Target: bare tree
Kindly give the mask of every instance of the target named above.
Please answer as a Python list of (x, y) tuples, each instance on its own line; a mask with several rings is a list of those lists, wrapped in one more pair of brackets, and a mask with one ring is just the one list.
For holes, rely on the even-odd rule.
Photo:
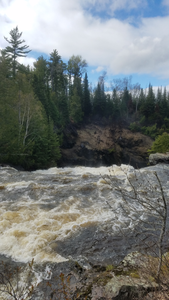
[(32, 300), (35, 293), (36, 286), (32, 284), (32, 274), (33, 274), (32, 270), (33, 264), (33, 259), (32, 262), (28, 264), (28, 268), (26, 271), (26, 277), (23, 279), (21, 279), (21, 275), (23, 275), (23, 268), (18, 266), (16, 267), (12, 267), (2, 262), (1, 264), (0, 279), (0, 293), (3, 297), (7, 296), (8, 298), (7, 299), (21, 300), (23, 299), (28, 300)]
[[(145, 172), (141, 170), (134, 170), (129, 167), (126, 169), (121, 166), (121, 170), (124, 175), (123, 179), (117, 177), (113, 170), (109, 176), (105, 176), (104, 179), (111, 185), (114, 195), (120, 199), (120, 204), (118, 209), (115, 209), (107, 200), (106, 202), (114, 213), (116, 218), (121, 213), (126, 219), (126, 223), (124, 220), (124, 226), (122, 229), (119, 225), (118, 231), (122, 236), (126, 238), (126, 229), (129, 221), (131, 222), (133, 227), (132, 232), (136, 245), (154, 255), (158, 256), (158, 262), (156, 270), (156, 278), (157, 282), (160, 282), (160, 278), (163, 259), (163, 249), (165, 238), (165, 234), (167, 226), (167, 201), (162, 182), (156, 170), (150, 170)], [(163, 168), (163, 171), (168, 173), (168, 169)]]
[(140, 84), (138, 83), (134, 84), (132, 86), (131, 92), (133, 99), (135, 102), (136, 109), (135, 111), (137, 115), (138, 106), (139, 102), (139, 98), (141, 90)]

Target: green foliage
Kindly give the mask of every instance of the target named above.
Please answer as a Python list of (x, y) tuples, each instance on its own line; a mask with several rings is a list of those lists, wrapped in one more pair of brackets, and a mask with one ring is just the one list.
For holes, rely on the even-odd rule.
[(106, 271), (112, 271), (114, 268), (114, 266), (112, 265), (107, 265), (106, 267)]
[(132, 112), (132, 101), (131, 96), (127, 88), (126, 87), (122, 94), (121, 108), (123, 113), (127, 113), (127, 117), (128, 115), (128, 114)]
[(1, 122), (0, 131), (0, 161), (4, 163), (10, 163), (16, 165), (20, 165), (27, 169), (47, 167), (52, 164), (56, 165), (57, 161), (60, 157), (60, 154), (58, 138), (56, 134), (53, 130), (53, 124), (51, 128), (51, 123), (47, 121), (46, 113), (42, 104), (35, 96), (29, 79), (26, 74), (16, 73), (15, 80), (6, 77), (7, 71), (5, 73), (6, 67), (4, 60), (0, 60), (0, 66), (3, 65), (2, 70), (0, 67), (0, 118)]
[(155, 124), (151, 126), (146, 126), (148, 127), (145, 126), (141, 128), (141, 132), (146, 135), (150, 136), (151, 138), (155, 139), (155, 138), (157, 135), (157, 124)]
[(142, 116), (140, 120), (140, 124), (144, 124), (146, 119), (145, 116)]
[(118, 95), (116, 89), (114, 89), (113, 92), (112, 97), (113, 107), (112, 112), (111, 112), (114, 118), (117, 119), (120, 117), (121, 113), (121, 103)]
[(165, 152), (169, 151), (169, 134), (165, 132), (163, 134), (157, 137), (152, 146), (150, 150), (148, 150), (148, 152), (149, 154), (154, 153), (167, 153)]
[(68, 72), (70, 76), (78, 77), (82, 77), (82, 74), (86, 71), (87, 63), (85, 59), (81, 59), (83, 58), (79, 55), (75, 56), (74, 54), (73, 57), (72, 55), (68, 62)]
[(164, 118), (164, 125), (167, 126), (165, 127), (169, 129), (169, 118), (165, 117), (167, 118)]
[(102, 117), (104, 116), (106, 108), (106, 97), (104, 91), (104, 84), (102, 82), (98, 82), (97, 88), (95, 89), (93, 101), (93, 113), (96, 115), (98, 115)]
[[(143, 116), (139, 123), (133, 121), (130, 125), (130, 130), (136, 132), (140, 130), (138, 123), (143, 125), (141, 131), (145, 134), (153, 138), (164, 132), (169, 132), (169, 96), (166, 89), (159, 89), (155, 96), (152, 86), (149, 85), (148, 93), (141, 89), (139, 84), (131, 85), (131, 79), (127, 78), (116, 80), (114, 85), (112, 85), (113, 90), (112, 95), (105, 92), (105, 72), (99, 77), (97, 86), (93, 91), (89, 89), (88, 78), (86, 71), (87, 63), (80, 55), (73, 55), (69, 60), (67, 65), (62, 61), (61, 57), (56, 49), (51, 52), (49, 60), (40, 56), (34, 64), (34, 69), (32, 70), (27, 66), (21, 65), (17, 62), (17, 58), (21, 56), (26, 56), (30, 51), (24, 40), (21, 39), (22, 34), (17, 27), (10, 31), (10, 39), (5, 38), (9, 45), (3, 50), (1, 50), (0, 61), (0, 161), (22, 165), (26, 168), (47, 167), (53, 163), (55, 165), (60, 156), (59, 145), (59, 141), (63, 135), (63, 131), (69, 122), (79, 123), (85, 118), (94, 116), (99, 119), (117, 122), (128, 119), (128, 117), (135, 113), (135, 117)], [(82, 77), (85, 72), (84, 80)]]
[(82, 107), (84, 112), (84, 116), (89, 116), (91, 112), (91, 108), (90, 95), (88, 83), (88, 79), (87, 74), (86, 72), (85, 75), (83, 86), (83, 100)]
[(73, 95), (70, 100), (70, 117), (73, 122), (77, 123), (81, 121), (82, 121), (83, 114), (81, 104), (80, 97), (78, 95), (76, 87), (75, 86), (73, 93)]
[(113, 148), (109, 149), (108, 150), (109, 154), (116, 152), (115, 151), (115, 149)]
[(154, 119), (155, 105), (155, 97), (152, 86), (150, 84), (149, 87), (147, 96), (142, 99), (140, 109), (141, 113), (144, 115), (147, 120), (152, 120), (153, 117)]
[(140, 126), (135, 122), (131, 123), (130, 124), (129, 129), (133, 132), (141, 131), (140, 130)]

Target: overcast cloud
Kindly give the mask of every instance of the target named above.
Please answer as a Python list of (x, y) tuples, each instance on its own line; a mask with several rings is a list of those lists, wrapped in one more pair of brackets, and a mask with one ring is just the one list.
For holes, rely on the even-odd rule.
[[(9, 31), (18, 24), (19, 31), (23, 31), (23, 37), (32, 50), (49, 54), (56, 48), (63, 59), (67, 59), (73, 55), (80, 55), (87, 60), (88, 64), (97, 68), (107, 68), (108, 74), (117, 74), (122, 73), (126, 74), (137, 73), (144, 73), (151, 74), (165, 78), (169, 77), (169, 16), (150, 18), (142, 18), (140, 22), (136, 27), (130, 23), (129, 19), (122, 21), (113, 17), (115, 11), (121, 9), (139, 9), (142, 4), (146, 10), (147, 1), (134, 0), (73, 0), (0, 0), (0, 48), (4, 48), (7, 44), (3, 36), (9, 37)], [(112, 17), (104, 20), (91, 13), (91, 8), (96, 10), (107, 10)], [(169, 3), (168, 0), (163, 0), (164, 10)], [(33, 61), (33, 57), (26, 61)]]

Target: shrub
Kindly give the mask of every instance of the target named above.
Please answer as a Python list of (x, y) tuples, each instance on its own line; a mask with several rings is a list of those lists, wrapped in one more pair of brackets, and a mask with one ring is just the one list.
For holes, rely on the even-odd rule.
[(169, 134), (165, 132), (163, 134), (157, 137), (152, 146), (150, 150), (148, 150), (148, 153), (158, 153), (156, 152), (163, 153), (167, 153), (165, 152), (169, 151)]
[(106, 271), (112, 271), (114, 268), (114, 266), (112, 265), (107, 265), (106, 267)]
[(154, 139), (155, 139), (155, 138), (157, 135), (157, 125), (155, 124), (152, 126), (146, 126), (148, 127), (145, 126), (141, 128), (142, 133), (149, 136)]
[(145, 116), (144, 116), (140, 119), (140, 123), (143, 125), (144, 124), (146, 120)]
[(130, 124), (129, 128), (132, 132), (136, 132), (140, 130), (140, 126), (135, 122), (131, 123)]

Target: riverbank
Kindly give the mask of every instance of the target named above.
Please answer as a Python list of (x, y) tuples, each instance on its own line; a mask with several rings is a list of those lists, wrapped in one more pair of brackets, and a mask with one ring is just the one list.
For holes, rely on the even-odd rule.
[[(168, 285), (169, 268), (167, 267), (168, 261), (168, 252), (163, 257), (162, 273), (161, 271), (160, 281), (157, 281), (156, 272), (158, 265), (158, 258), (153, 257), (137, 252), (132, 252), (125, 257), (117, 266), (113, 265), (93, 265), (88, 263), (87, 259), (80, 257), (77, 261), (71, 260), (56, 264), (43, 263), (38, 265), (31, 261), (29, 265), (19, 264), (6, 260), (6, 266), (1, 263), (1, 276), (8, 278), (13, 289), (12, 293), (15, 293), (15, 299), (19, 299), (18, 294), (22, 297), (23, 293), (26, 295), (30, 293), (30, 296), (34, 299), (65, 299), (64, 296), (68, 300), (86, 299), (95, 300), (129, 300), (136, 299), (141, 300), (156, 299), (167, 299), (168, 290), (165, 284)], [(0, 292), (0, 299), (6, 299), (7, 294)], [(7, 287), (3, 283), (4, 290), (7, 291)], [(0, 286), (2, 287), (1, 283), (2, 277), (0, 277)]]
[(77, 127), (71, 124), (65, 129), (63, 137), (63, 143), (61, 149), (62, 158), (59, 163), (60, 167), (81, 165), (84, 166), (96, 167), (101, 166), (109, 166), (113, 164), (119, 165), (124, 164), (129, 164), (136, 168), (146, 167), (148, 162), (148, 157), (147, 150), (151, 148), (153, 141), (150, 137), (144, 135), (138, 132), (134, 132), (130, 131), (127, 127), (114, 124), (112, 125), (101, 125), (96, 123), (87, 124), (80, 127)]

